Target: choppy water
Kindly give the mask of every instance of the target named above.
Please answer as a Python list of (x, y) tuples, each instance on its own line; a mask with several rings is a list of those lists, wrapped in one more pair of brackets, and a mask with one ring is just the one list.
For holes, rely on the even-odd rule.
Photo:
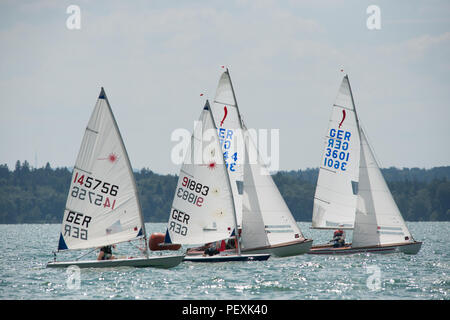
[[(197, 264), (185, 262), (172, 269), (164, 270), (149, 268), (81, 269), (79, 289), (68, 283), (68, 275), (65, 269), (46, 269), (45, 264), (53, 259), (52, 251), (57, 244), (60, 225), (0, 225), (0, 299), (162, 299), (166, 300), (179, 299), (286, 299), (449, 299), (450, 289), (450, 222), (414, 222), (407, 224), (416, 240), (425, 241), (418, 255), (390, 254), (386, 255), (364, 254), (345, 256), (325, 256), (307, 255), (285, 258), (271, 258), (264, 262), (233, 262), (214, 264)], [(306, 236), (314, 239), (315, 244), (323, 243), (330, 239), (331, 232), (309, 229), (310, 223), (298, 223)], [(146, 224), (147, 232), (164, 232), (165, 224)], [(118, 246), (118, 254), (135, 254), (135, 250), (128, 244)], [(72, 257), (76, 257), (81, 252), (75, 252)]]

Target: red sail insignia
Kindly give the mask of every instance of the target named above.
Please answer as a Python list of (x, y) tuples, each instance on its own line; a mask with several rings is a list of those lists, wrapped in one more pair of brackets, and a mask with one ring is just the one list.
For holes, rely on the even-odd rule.
[(346, 115), (346, 114), (345, 110), (342, 110), (343, 114), (343, 117), (339, 125), (339, 128), (341, 128), (341, 126), (345, 119)]
[(227, 108), (228, 107), (224, 106), (224, 116), (220, 124), (220, 126), (222, 126), (224, 121), (225, 121), (225, 120), (227, 116)]

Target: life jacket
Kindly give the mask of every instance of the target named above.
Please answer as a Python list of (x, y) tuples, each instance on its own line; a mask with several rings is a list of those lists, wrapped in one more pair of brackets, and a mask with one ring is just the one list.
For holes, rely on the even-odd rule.
[(334, 236), (342, 236), (343, 235), (343, 231), (341, 230), (337, 230), (334, 232)]

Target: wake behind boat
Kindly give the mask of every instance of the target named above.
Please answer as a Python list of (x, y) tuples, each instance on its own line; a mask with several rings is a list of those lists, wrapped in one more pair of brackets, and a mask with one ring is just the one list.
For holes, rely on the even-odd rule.
[[(402, 252), (408, 254), (417, 254), (421, 247), (422, 242), (415, 241), (408, 229), (388, 187), (384, 179), (368, 141), (365, 132), (360, 125), (353, 98), (347, 74), (343, 80), (333, 110), (329, 128), (325, 141), (325, 150), (319, 174), (314, 201), (313, 218), (312, 228), (323, 229), (339, 229), (337, 238), (334, 244), (312, 246), (309, 254), (350, 254), (363, 252), (382, 253)], [(339, 239), (344, 231), (344, 229), (353, 229), (353, 242), (342, 245), (344, 238)]]
[[(180, 264), (185, 255), (159, 256), (149, 256), (145, 226), (134, 177), (125, 147), (106, 95), (102, 88), (93, 112), (88, 123), (74, 168), (63, 218), (57, 251), (90, 249), (94, 250), (120, 243), (144, 239), (145, 247), (142, 251), (145, 256), (105, 260), (92, 260), (56, 261), (56, 252), (54, 261), (47, 264), (48, 268), (60, 268), (74, 265), (81, 268), (90, 267), (117, 267), (122, 266), (170, 268)], [(104, 256), (110, 255), (105, 251)]]

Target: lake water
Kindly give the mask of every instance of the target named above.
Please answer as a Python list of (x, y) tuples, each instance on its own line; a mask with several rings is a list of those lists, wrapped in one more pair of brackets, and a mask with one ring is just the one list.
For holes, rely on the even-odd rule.
[[(401, 299), (449, 300), (450, 288), (450, 222), (408, 222), (408, 226), (415, 239), (424, 242), (421, 250), (417, 255), (393, 254), (382, 255), (370, 254), (360, 254), (345, 256), (304, 255), (286, 258), (271, 258), (264, 262), (233, 262), (214, 264), (205, 264), (185, 262), (174, 268), (166, 270), (149, 268), (81, 269), (79, 287), (70, 284), (67, 269), (46, 269), (46, 262), (53, 260), (52, 251), (57, 247), (60, 225), (50, 224), (0, 225), (0, 299), (50, 300), (65, 299), (161, 299), (165, 300), (182, 299), (211, 299), (215, 300), (266, 299), (296, 300), (303, 299), (382, 299), (386, 300)], [(310, 230), (310, 222), (298, 223), (305, 236), (314, 239), (314, 244), (326, 243), (330, 238), (332, 231)], [(116, 255), (136, 254), (137, 250), (129, 243), (118, 245)], [(147, 232), (165, 232), (165, 223), (146, 223)], [(83, 252), (58, 253), (58, 260), (74, 258)], [(94, 258), (96, 254), (92, 253), (85, 257)], [(346, 237), (351, 240), (351, 232)]]

